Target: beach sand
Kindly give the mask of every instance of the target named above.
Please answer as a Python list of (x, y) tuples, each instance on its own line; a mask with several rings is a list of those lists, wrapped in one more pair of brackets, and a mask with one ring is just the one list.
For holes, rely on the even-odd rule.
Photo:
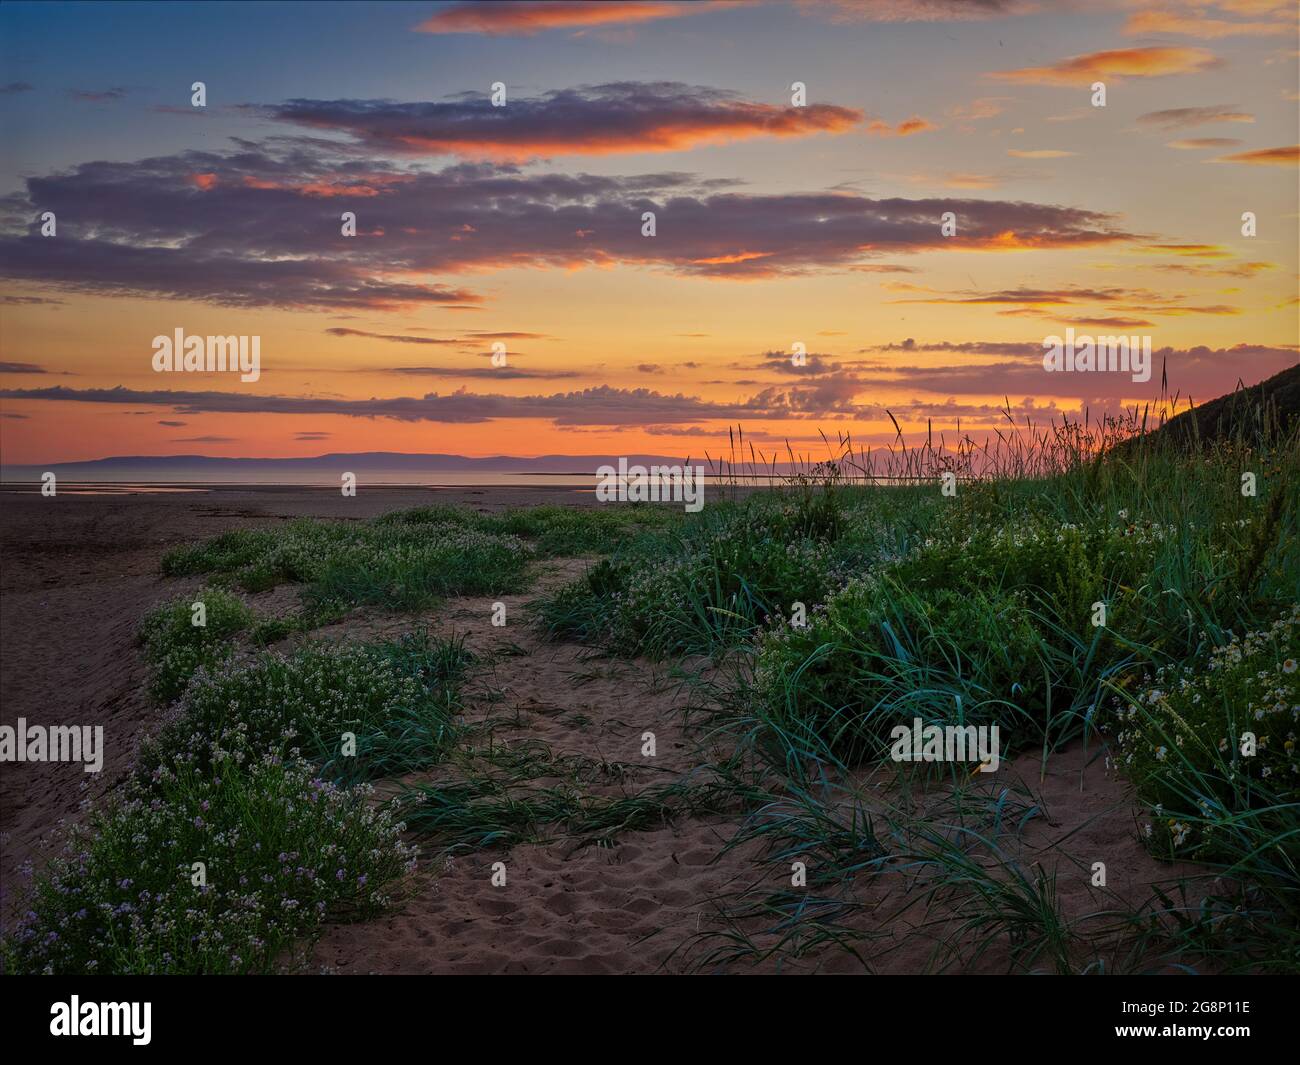
[[(367, 489), (348, 499), (332, 488), (223, 487), (178, 494), (61, 494), (50, 500), (28, 491), (0, 493), (0, 723), (103, 725), (106, 747), (103, 773), (87, 775), (77, 763), (23, 763), (0, 766), (0, 913), (7, 923), (20, 899), (23, 862), (40, 862), (52, 852), (51, 834), (124, 775), (138, 739), (160, 716), (144, 697), (145, 670), (133, 636), (150, 608), (198, 586), (196, 580), (162, 578), (158, 566), (164, 551), (239, 527), (272, 526), (292, 517), (359, 518), (432, 502), (462, 503), (487, 511), (544, 502), (591, 506), (592, 493), (552, 488)], [(753, 843), (719, 854), (740, 822), (716, 815), (678, 818), (670, 826), (621, 833), (614, 846), (575, 849), (572, 840), (425, 858), (410, 893), (391, 913), (361, 924), (328, 926), (303, 959), (305, 971), (348, 973), (647, 973), (679, 970), (700, 956), (692, 938), (717, 926), (715, 897), (757, 884), (777, 889), (789, 882), (789, 864), (762, 864)], [(539, 590), (583, 572), (583, 559), (540, 562), (536, 586), (524, 595), (506, 596), (508, 627), (490, 626), (490, 599), (455, 599), (419, 616), (364, 612), (316, 633), (325, 639), (355, 639), (418, 629), (462, 633), (476, 652), (501, 651), (466, 686), (466, 718), (500, 725), (503, 741), (541, 740), (560, 754), (578, 754), (626, 768), (615, 787), (630, 790), (689, 771), (715, 753), (708, 735), (682, 716), (693, 696), (668, 665), (605, 658), (577, 645), (543, 642), (526, 623), (526, 604)], [(1074, 918), (1110, 905), (1089, 887), (1089, 864), (1105, 860), (1110, 891), (1133, 905), (1150, 896), (1150, 885), (1187, 871), (1156, 862), (1141, 847), (1130, 788), (1105, 766), (1100, 750), (1077, 743), (1046, 760), (1030, 753), (1003, 764), (996, 785), (1022, 780), (1045, 809), (1022, 833), (1020, 858), (1057, 871), (1062, 909)], [(862, 889), (851, 923), (873, 934), (871, 970), (904, 973), (921, 971), (935, 946), (935, 930), (918, 910), (885, 920), (904, 901), (899, 877)], [(862, 964), (846, 953), (821, 951), (799, 959), (768, 958), (759, 971), (862, 971)], [(1005, 972), (1007, 953), (995, 947), (969, 969)], [(641, 735), (655, 731), (659, 751), (653, 769), (641, 764)], [(292, 593), (280, 588), (252, 600), (265, 611)], [(490, 885), (491, 864), (506, 862), (507, 886)]]

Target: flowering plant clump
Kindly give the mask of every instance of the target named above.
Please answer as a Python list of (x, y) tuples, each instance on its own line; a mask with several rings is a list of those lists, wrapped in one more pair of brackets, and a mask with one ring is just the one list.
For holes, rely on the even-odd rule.
[(233, 655), (234, 647), (231, 637), (253, 625), (254, 615), (240, 598), (223, 589), (204, 588), (190, 596), (181, 597), (152, 611), (144, 620), (139, 636), (150, 671), (150, 695), (156, 703), (165, 704), (181, 694), (192, 676), (200, 667), (213, 668)]
[(1154, 815), (1143, 831), (1156, 845), (1182, 855), (1212, 857), (1225, 826), (1245, 810), (1279, 810), (1300, 801), (1300, 665), (1300, 606), (1293, 606), (1266, 628), (1232, 637), (1193, 663), (1167, 666), (1144, 678), (1141, 688), (1114, 700), (1108, 730), (1113, 734), (1120, 768), (1133, 778)]
[[(395, 885), (415, 867), (415, 852), (400, 841), (405, 826), (372, 800), (368, 785), (344, 790), (334, 784), (399, 772), (437, 760), (450, 737), (461, 677), (471, 658), (462, 641), (412, 633), (396, 641), (361, 646), (308, 646), (289, 656), (268, 653), (199, 670), (157, 734), (141, 744), (132, 778), (70, 833), (63, 854), (34, 877), (25, 914), (0, 949), (8, 971), (42, 973), (238, 973), (267, 971), (286, 947), (328, 920), (373, 914), (388, 903)], [(339, 742), (353, 732), (352, 752)]]
[[(288, 655), (267, 651), (249, 659), (229, 661), (210, 671), (201, 669), (156, 734), (141, 743), (137, 768), (147, 776), (163, 769), (204, 768), (212, 757), (230, 757), (238, 761), (254, 760), (268, 753), (284, 759), (300, 755), (321, 764), (327, 777), (337, 780), (368, 778), (393, 770), (395, 758), (406, 768), (435, 761), (451, 737), (454, 702), (454, 677), (429, 675), (426, 663), (413, 645), (308, 645)], [(443, 670), (457, 670), (464, 665), (449, 656)], [(345, 750), (345, 732), (355, 737), (356, 751)]]
[(2, 947), (8, 972), (44, 974), (216, 974), (268, 972), (281, 951), (328, 919), (365, 917), (388, 905), (395, 887), (415, 868), (416, 852), (400, 840), (405, 826), (369, 802), (364, 787), (342, 792), (319, 778), (307, 763), (266, 758), (242, 762), (214, 753), (209, 774), (187, 769), (132, 783), (71, 833), (61, 856), (34, 878), (29, 903)]
[(532, 550), (519, 537), (492, 532), (460, 521), (414, 522), (327, 522), (303, 518), (276, 530), (237, 530), (195, 547), (179, 548), (164, 559), (165, 573), (224, 573), (248, 591), (261, 591), (286, 581), (307, 585), (308, 598), (315, 606), (351, 606), (370, 603), (401, 610), (422, 608), (447, 595), (489, 594), (504, 591), (522, 581)]

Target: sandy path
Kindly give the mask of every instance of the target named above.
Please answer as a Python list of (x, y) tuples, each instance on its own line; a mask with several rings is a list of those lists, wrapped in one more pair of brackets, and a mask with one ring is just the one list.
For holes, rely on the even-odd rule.
[[(753, 870), (743, 851), (713, 862), (738, 825), (725, 819), (682, 817), (658, 830), (623, 833), (614, 846), (576, 849), (573, 839), (441, 857), (428, 851), (414, 894), (392, 915), (362, 925), (330, 925), (312, 955), (312, 966), (330, 972), (585, 973), (654, 972), (702, 924), (711, 896), (747, 884)], [(507, 626), (490, 626), (493, 598), (456, 599), (415, 623), (443, 635), (464, 634), (471, 649), (484, 657), (509, 649), (477, 672), (466, 688), (466, 722), (493, 725), (496, 740), (511, 745), (541, 741), (559, 755), (576, 755), (621, 766), (618, 784), (592, 790), (627, 795), (691, 771), (711, 758), (682, 720), (689, 694), (658, 665), (607, 658), (576, 645), (544, 643), (526, 622), (526, 601), (547, 588), (571, 579), (586, 567), (580, 559), (541, 563), (539, 581), (527, 596), (505, 596)], [(390, 617), (353, 621), (321, 630), (322, 636), (355, 639), (395, 635), (412, 627), (411, 618)], [(502, 888), (491, 884), (492, 864), (505, 861), (507, 880)], [(656, 757), (641, 756), (644, 732), (656, 734)]]

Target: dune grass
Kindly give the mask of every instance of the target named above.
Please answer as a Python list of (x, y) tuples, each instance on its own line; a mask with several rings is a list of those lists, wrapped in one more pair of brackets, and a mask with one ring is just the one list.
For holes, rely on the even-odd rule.
[[(731, 910), (706, 964), (835, 943), (857, 952), (863, 939), (844, 922), (856, 906), (842, 885), (908, 863), (943, 887), (920, 895), (927, 909), (943, 895), (970, 939), (1009, 943), (1021, 969), (1100, 971), (1197, 960), (1209, 968), (1300, 970), (1296, 946), (1300, 783), (1296, 775), (1295, 648), (1276, 645), (1300, 597), (1300, 445), (1295, 434), (1253, 420), (1249, 432), (1196, 449), (1144, 437), (1136, 416), (1127, 422), (1008, 432), (992, 447), (899, 447), (882, 457), (854, 452), (845, 440), (832, 460), (806, 464), (776, 492), (742, 493), (765, 462), (723, 462), (735, 491), (660, 536), (634, 541), (536, 605), (544, 632), (621, 653), (659, 658), (708, 653), (731, 679), (713, 685), (714, 727), (736, 738), (739, 763), (728, 767), (753, 814), (742, 838), (785, 833), (776, 855), (821, 854), (814, 882), (841, 894), (762, 891)], [(827, 782), (848, 779), (854, 767), (887, 758), (889, 729), (901, 722), (999, 724), (1007, 754), (1041, 748), (1044, 758), (1063, 743), (1083, 736), (1095, 742), (1117, 699), (1131, 716), (1120, 747), (1143, 741), (1145, 754), (1125, 754), (1139, 794), (1161, 817), (1148, 842), (1157, 855), (1206, 862), (1206, 883), (1159, 888), (1141, 905), (1091, 914), (1080, 929), (1061, 923), (1050, 877), (1028, 874), (990, 840), (974, 866), (967, 847), (939, 846), (933, 823), (913, 825), (908, 839), (930, 841), (920, 856), (872, 830), (869, 812), (826, 797)], [(1273, 633), (1267, 660), (1251, 664), (1266, 692), (1244, 682), (1214, 689), (1218, 710), (1212, 720), (1163, 698), (1143, 702), (1152, 675), (1213, 676), (1244, 631)], [(1230, 737), (1265, 703), (1276, 716), (1248, 772), (1233, 755), (1206, 759), (1180, 722)], [(749, 938), (759, 911), (772, 919), (765, 946)], [(955, 494), (940, 491), (944, 472), (956, 472)], [(981, 840), (978, 831), (959, 826), (968, 844)], [(1103, 933), (1110, 946), (1088, 952)]]
[(819, 512), (799, 502), (756, 498), (744, 504), (720, 504), (689, 517), (660, 535), (632, 540), (590, 570), (585, 577), (538, 602), (538, 619), (549, 635), (598, 645), (612, 652), (658, 658), (718, 651), (744, 642), (762, 621), (802, 602), (810, 606), (821, 601), (832, 587), (831, 571), (836, 561), (818, 524)]
[(480, 514), (465, 508), (437, 505), (391, 512), (371, 521), (294, 520), (279, 528), (234, 530), (204, 542), (168, 551), (162, 563), (166, 575), (207, 575), (253, 594), (287, 583), (303, 585), (304, 617), (314, 624), (333, 619), (351, 608), (364, 605), (411, 612), (433, 606), (448, 596), (506, 594), (526, 587), (531, 559), (606, 553), (640, 532), (670, 528), (680, 517), (670, 508), (638, 504), (617, 510), (547, 506), (509, 510), (499, 514)]
[(627, 781), (637, 767), (558, 753), (540, 740), (500, 743), (488, 728), (485, 736), (470, 736), (450, 757), (453, 774), (448, 780), (413, 785), (405, 790), (398, 807), (404, 822), (446, 853), (510, 847), (523, 843), (564, 841), (571, 850), (612, 846), (625, 833), (659, 828), (687, 815), (718, 812), (736, 805), (734, 792), (708, 772), (633, 789)]
[[(1244, 626), (1262, 623), (1296, 597), (1300, 580), (1300, 458), (1294, 434), (1261, 451), (1228, 444), (1194, 457), (1157, 445), (1110, 458), (1083, 455), (1076, 432), (1053, 440), (1060, 469), (1053, 477), (1014, 478), (969, 476), (950, 497), (936, 483), (877, 488), (845, 481), (842, 458), (815, 491), (800, 477), (788, 489), (718, 502), (660, 535), (631, 541), (576, 580), (536, 604), (541, 626), (552, 636), (652, 658), (739, 651), (752, 656), (752, 710), (790, 728), (808, 728), (850, 755), (876, 754), (880, 726), (913, 709), (926, 719), (951, 720), (959, 708), (1025, 720), (1054, 743), (1078, 734), (1097, 711), (1104, 686), (1138, 669), (1182, 660)], [(1256, 474), (1256, 495), (1241, 494), (1242, 472)], [(1025, 467), (1040, 470), (1038, 455)]]
[(220, 575), (246, 592), (260, 592), (284, 583), (302, 584), (306, 611), (327, 616), (362, 604), (402, 611), (418, 610), (435, 604), (448, 595), (500, 594), (522, 587), (531, 553), (518, 537), (490, 533), (458, 523), (332, 522), (301, 518), (277, 529), (236, 530), (197, 545), (172, 550), (162, 560), (167, 575)]

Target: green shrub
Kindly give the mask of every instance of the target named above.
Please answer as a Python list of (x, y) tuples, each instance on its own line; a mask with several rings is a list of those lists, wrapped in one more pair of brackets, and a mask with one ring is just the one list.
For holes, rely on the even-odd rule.
[(740, 505), (723, 504), (692, 519), (668, 536), (638, 540), (537, 604), (540, 623), (550, 635), (576, 638), (617, 652), (660, 658), (672, 655), (719, 652), (744, 641), (772, 616), (789, 612), (797, 601), (809, 608), (823, 599), (831, 587), (829, 548), (808, 536), (783, 541), (778, 532), (783, 526), (793, 533), (808, 520), (796, 507), (777, 500), (752, 500)]
[(277, 538), (276, 533), (270, 530), (239, 529), (228, 532), (199, 544), (173, 549), (165, 554), (161, 562), (164, 575), (173, 576), (231, 572), (245, 567), (274, 547)]
[(310, 571), (304, 566), (295, 570), (311, 582), (306, 592), (309, 605), (376, 605), (395, 610), (417, 610), (431, 605), (448, 595), (481, 595), (508, 592), (522, 583), (530, 556), (523, 542), (511, 536), (498, 536), (450, 524), (403, 530), (400, 534), (376, 536), (332, 550)]
[[(1120, 767), (1133, 779), (1141, 797), (1159, 814), (1150, 827), (1150, 836), (1165, 853), (1204, 858), (1225, 857), (1217, 849), (1220, 840), (1233, 832), (1223, 824), (1250, 810), (1267, 810), (1274, 827), (1290, 831), (1285, 849), (1300, 860), (1300, 753), (1300, 606), (1294, 606), (1269, 627), (1233, 638), (1194, 661), (1159, 668), (1136, 692), (1114, 702), (1112, 721)], [(1255, 737), (1256, 753), (1242, 754), (1247, 732)]]
[(773, 626), (760, 638), (752, 676), (751, 707), (759, 720), (809, 750), (822, 748), (847, 762), (880, 755), (888, 748), (888, 730), (914, 716), (941, 723), (961, 717), (962, 723), (1003, 722), (1042, 706), (1051, 655), (1023, 592), (932, 589), (923, 595), (903, 588), (891, 580), (870, 579), (853, 583), (835, 595), (800, 628), (783, 623)]
[(457, 525), (490, 534), (515, 536), (533, 542), (537, 554), (543, 557), (559, 557), (611, 552), (624, 544), (629, 536), (639, 531), (668, 529), (680, 521), (680, 511), (673, 507), (634, 503), (615, 506), (583, 507), (544, 505), (510, 509), (498, 514), (478, 514), (467, 509), (443, 505), (435, 505), (390, 513), (377, 520), (382, 525)]
[[(392, 643), (375, 645), (307, 646), (286, 655), (270, 651), (199, 672), (156, 734), (141, 743), (138, 767), (147, 775), (163, 767), (203, 769), (214, 751), (226, 751), (251, 760), (269, 753), (281, 758), (305, 757), (319, 764), (326, 779), (346, 782), (389, 775), (436, 762), (452, 738), (460, 678), (470, 658), (462, 643), (414, 636)], [(355, 736), (355, 754), (344, 753), (344, 732)]]
[(1106, 602), (1110, 615), (1131, 622), (1142, 613), (1134, 607), (1132, 586), (1143, 583), (1166, 531), (1153, 528), (1053, 526), (1036, 518), (974, 531), (957, 514), (956, 522), (940, 527), (905, 556), (883, 562), (830, 596), (802, 629), (780, 623), (765, 631), (755, 650), (752, 703), (756, 717), (807, 744), (825, 743), (837, 757), (857, 758), (881, 751), (887, 730), (913, 714), (940, 723), (984, 717), (1006, 724), (1008, 715), (1035, 723), (1035, 732), (1051, 728), (1053, 715), (1083, 712), (1095, 702), (1105, 670), (1126, 653), (1106, 628), (1092, 625), (1094, 602)]
[(305, 584), (308, 614), (328, 613), (368, 603), (396, 610), (417, 610), (434, 604), (447, 595), (499, 594), (519, 586), (524, 578), (531, 554), (519, 538), (480, 530), (471, 522), (327, 522), (302, 518), (272, 532), (244, 530), (223, 535), (204, 545), (170, 553), (164, 561), (165, 572), (221, 573), (249, 592), (263, 591), (285, 582)]
[[(141, 626), (139, 637), (150, 672), (149, 688), (151, 697), (158, 704), (169, 703), (182, 693), (193, 675), (201, 667), (212, 668), (229, 658), (234, 650), (233, 636), (249, 627), (254, 621), (253, 613), (241, 599), (221, 589), (205, 588), (190, 596), (185, 596), (157, 608), (148, 615)], [(195, 606), (198, 602), (204, 606), (204, 625), (194, 625)]]
[[(393, 887), (415, 867), (415, 854), (399, 839), (404, 826), (370, 804), (364, 790), (342, 791), (316, 777), (305, 763), (224, 756), (205, 760), (212, 771), (160, 769), (149, 782), (135, 782), (73, 830), (63, 854), (33, 880), (30, 900), (3, 946), (6, 972), (41, 974), (216, 974), (269, 972), (283, 949), (329, 920), (362, 918), (378, 912), (389, 902)], [(202, 862), (204, 879), (197, 885), (195, 863)]]

